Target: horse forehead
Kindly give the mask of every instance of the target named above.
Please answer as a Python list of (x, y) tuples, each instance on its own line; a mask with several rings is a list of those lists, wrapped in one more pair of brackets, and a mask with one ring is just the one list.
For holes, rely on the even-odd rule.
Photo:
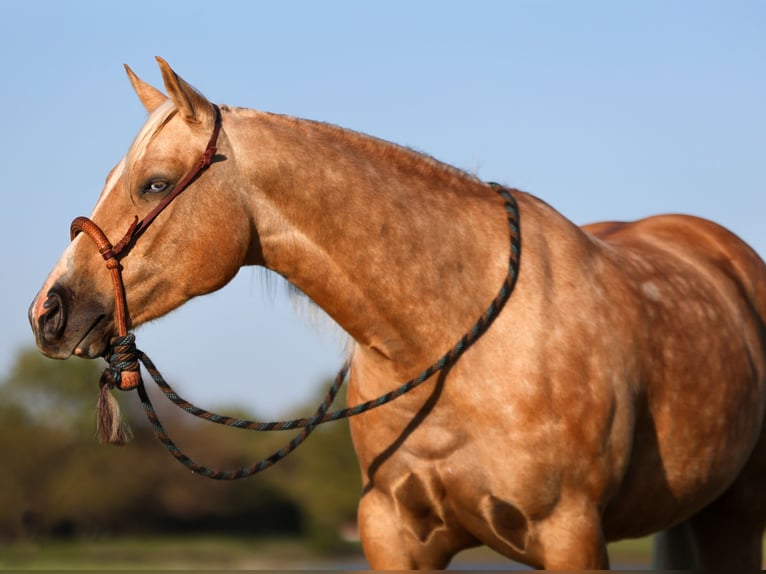
[(96, 204), (92, 210), (91, 219), (97, 216), (98, 212), (103, 208), (104, 204), (111, 193), (118, 185), (122, 178), (125, 172), (126, 159), (122, 158), (118, 164), (114, 167), (108, 175), (101, 193)]
[(125, 158), (122, 158), (115, 167), (111, 170), (106, 179), (104, 187), (104, 190), (108, 190), (113, 188), (118, 180), (122, 177), (124, 170), (126, 161)]

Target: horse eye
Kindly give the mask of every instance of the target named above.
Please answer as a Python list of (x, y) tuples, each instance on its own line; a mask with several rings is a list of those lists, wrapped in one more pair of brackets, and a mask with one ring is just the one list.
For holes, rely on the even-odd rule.
[(148, 184), (144, 189), (144, 193), (158, 194), (164, 192), (168, 187), (167, 182), (161, 181), (153, 181)]

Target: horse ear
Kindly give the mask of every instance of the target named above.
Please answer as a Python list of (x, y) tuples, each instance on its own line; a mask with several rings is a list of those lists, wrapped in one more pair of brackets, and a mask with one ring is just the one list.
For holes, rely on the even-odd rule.
[(155, 57), (160, 67), (163, 78), (168, 95), (175, 104), (181, 115), (187, 123), (199, 123), (212, 126), (215, 120), (215, 115), (212, 104), (201, 94), (175, 73), (163, 58)]
[(150, 114), (168, 99), (162, 92), (140, 79), (130, 68), (126, 63), (124, 66), (132, 85), (143, 105)]

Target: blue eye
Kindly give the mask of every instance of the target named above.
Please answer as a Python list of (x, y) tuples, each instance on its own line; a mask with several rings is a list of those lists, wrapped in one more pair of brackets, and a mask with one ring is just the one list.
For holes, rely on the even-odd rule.
[(166, 191), (168, 187), (168, 183), (164, 181), (153, 181), (146, 186), (143, 191), (144, 193), (153, 194), (158, 194)]

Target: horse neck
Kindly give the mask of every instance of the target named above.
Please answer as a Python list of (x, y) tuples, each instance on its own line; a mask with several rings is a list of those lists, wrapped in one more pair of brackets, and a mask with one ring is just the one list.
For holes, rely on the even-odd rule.
[(246, 186), (256, 231), (260, 263), (282, 275), (321, 307), (362, 346), (397, 364), (400, 371), (408, 373), (441, 354), (470, 327), (495, 294), (507, 270), (508, 244), (504, 210), (492, 190), (471, 176), (403, 148), (333, 126), (263, 113), (241, 111), (226, 129), (236, 153), (235, 161)]

